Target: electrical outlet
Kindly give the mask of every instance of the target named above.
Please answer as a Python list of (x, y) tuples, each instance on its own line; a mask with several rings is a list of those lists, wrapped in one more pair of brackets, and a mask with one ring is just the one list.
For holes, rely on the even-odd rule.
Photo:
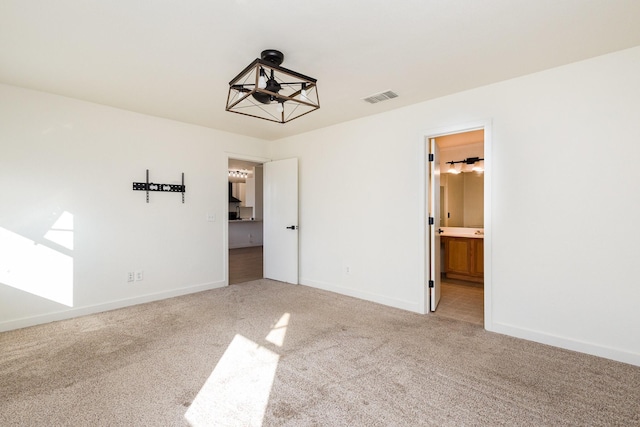
[(249, 242), (252, 243), (253, 243), (253, 238), (252, 234), (250, 234), (248, 235), (249, 239)]
[(346, 274), (350, 274), (351, 273), (351, 269), (350, 266), (346, 266)]
[(144, 271), (136, 271), (135, 274), (135, 281), (142, 281), (144, 277), (143, 272)]
[(133, 282), (135, 280), (135, 276), (134, 272), (128, 272), (127, 275), (127, 281), (129, 282)]

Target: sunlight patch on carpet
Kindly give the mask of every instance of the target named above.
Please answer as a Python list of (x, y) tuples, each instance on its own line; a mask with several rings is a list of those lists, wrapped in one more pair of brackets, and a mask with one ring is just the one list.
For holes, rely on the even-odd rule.
[(265, 339), (269, 342), (279, 347), (283, 347), (284, 340), (286, 333), (290, 317), (290, 313), (284, 313), (278, 321), (272, 328), (270, 332)]
[[(237, 333), (210, 376), (196, 397), (185, 415), (186, 420), (193, 426), (198, 427), (215, 425), (220, 426), (261, 426), (269, 399), (280, 356), (274, 352)], [(280, 330), (278, 337), (283, 342), (289, 317), (287, 312), (274, 327), (269, 335), (276, 329)]]

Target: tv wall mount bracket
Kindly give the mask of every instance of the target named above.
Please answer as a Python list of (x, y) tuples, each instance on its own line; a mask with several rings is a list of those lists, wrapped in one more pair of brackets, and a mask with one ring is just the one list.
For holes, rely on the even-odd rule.
[(186, 188), (184, 184), (184, 173), (181, 174), (182, 176), (181, 184), (160, 184), (149, 182), (149, 171), (147, 168), (146, 173), (146, 182), (133, 182), (133, 191), (146, 191), (146, 202), (149, 203), (149, 192), (151, 191), (174, 192), (178, 192), (182, 193), (182, 203), (186, 202), (185, 201), (185, 190)]

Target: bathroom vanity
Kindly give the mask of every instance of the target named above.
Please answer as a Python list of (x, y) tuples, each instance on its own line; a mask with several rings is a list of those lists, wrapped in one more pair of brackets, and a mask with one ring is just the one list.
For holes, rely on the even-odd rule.
[(443, 246), (444, 269), (445, 277), (453, 279), (465, 280), (480, 283), (484, 283), (484, 235), (482, 229), (469, 229), (457, 230), (453, 227), (445, 227), (441, 238), (441, 242)]

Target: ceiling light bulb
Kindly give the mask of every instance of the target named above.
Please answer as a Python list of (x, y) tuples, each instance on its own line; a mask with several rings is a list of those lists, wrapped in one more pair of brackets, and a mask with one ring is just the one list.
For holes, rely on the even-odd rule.
[(266, 75), (263, 69), (261, 67), (260, 72), (260, 73), (258, 81), (258, 88), (261, 89), (265, 89), (267, 85)]
[(278, 101), (278, 105), (277, 103), (276, 109), (278, 113), (282, 113), (284, 110), (283, 103), (279, 102)]
[(483, 172), (484, 170), (484, 160), (479, 160), (481, 161), (476, 162), (473, 167), (473, 171), (479, 172)]
[(447, 171), (448, 173), (452, 173), (453, 174), (458, 173), (455, 168), (455, 167), (454, 163), (451, 163)]

